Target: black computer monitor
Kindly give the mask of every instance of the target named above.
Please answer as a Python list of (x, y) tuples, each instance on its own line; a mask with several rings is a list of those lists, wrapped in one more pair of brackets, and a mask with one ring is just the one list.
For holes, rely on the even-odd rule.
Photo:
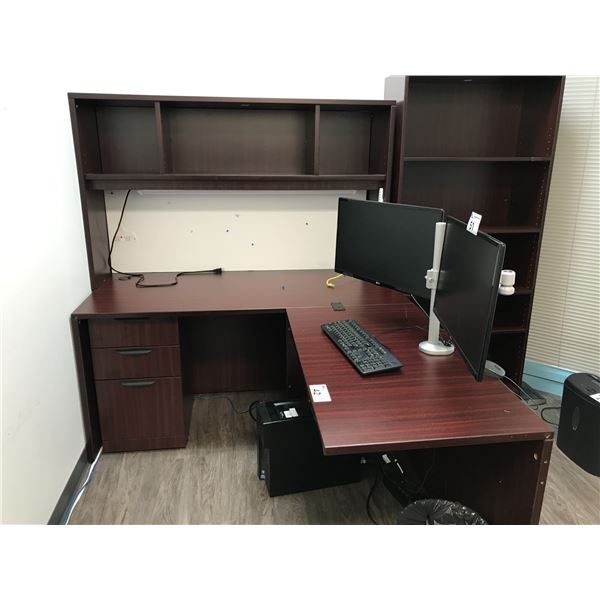
[(441, 324), (447, 331), (469, 367), (478, 381), (482, 381), (488, 352), (505, 251), (505, 244), (482, 232), (475, 235), (467, 231), (465, 223), (448, 216), (441, 260), (439, 278), (434, 305), (434, 312)]
[(340, 198), (338, 206), (335, 271), (350, 276), (424, 298), (430, 298), (430, 290), (425, 287), (425, 274), (432, 266), (436, 222), (444, 222), (444, 211), (440, 209), (388, 203)]

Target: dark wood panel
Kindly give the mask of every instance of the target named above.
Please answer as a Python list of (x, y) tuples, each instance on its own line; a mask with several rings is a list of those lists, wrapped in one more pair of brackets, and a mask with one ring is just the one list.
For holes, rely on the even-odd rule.
[(176, 173), (241, 174), (246, 173), (307, 174), (307, 140), (314, 123), (313, 113), (309, 111), (278, 110), (210, 109), (178, 108), (162, 105), (168, 124), (172, 169)]
[(306, 397), (306, 384), (299, 358), (288, 319), (286, 318), (286, 392), (288, 400), (302, 398)]
[(556, 102), (562, 83), (561, 77), (445, 78), (432, 78), (410, 77), (406, 92), (405, 156), (551, 156), (553, 150), (554, 124), (556, 120)]
[(82, 320), (72, 316), (70, 322), (74, 354), (77, 373), (83, 423), (86, 441), (86, 455), (88, 462), (92, 462), (102, 446), (102, 441), (98, 416), (98, 408), (90, 347), (88, 320)]
[(247, 105), (251, 108), (256, 105), (262, 108), (275, 108), (281, 105), (294, 105), (304, 108), (308, 105), (321, 104), (333, 107), (357, 106), (361, 105), (379, 107), (394, 105), (394, 101), (386, 100), (371, 100), (309, 99), (267, 98), (188, 96), (109, 94), (85, 93), (69, 92), (67, 97), (75, 99), (95, 101), (110, 106), (152, 106), (155, 101), (176, 103), (183, 105), (202, 107), (216, 107), (226, 104), (233, 106)]
[(537, 227), (541, 226), (549, 166), (547, 162), (510, 163), (502, 162), (430, 162), (409, 162), (404, 165), (404, 176), (401, 193), (402, 203), (443, 208), (448, 214), (467, 222), (473, 210), (483, 216), (482, 225), (488, 227), (515, 225)]
[(109, 277), (108, 257), (109, 245), (104, 194), (100, 191), (88, 189), (85, 178), (85, 173), (89, 171), (101, 171), (101, 166), (96, 114), (94, 105), (86, 102), (80, 102), (70, 99), (69, 103), (81, 201), (82, 214), (88, 261), (88, 266), (91, 288), (95, 289)]
[(386, 180), (384, 174), (344, 175), (273, 175), (269, 174), (259, 175), (222, 175), (176, 174), (149, 175), (131, 174), (124, 175), (114, 174), (89, 174), (85, 177), (90, 187), (95, 190), (160, 189), (179, 190), (317, 190), (368, 189), (378, 185), (384, 185)]
[(531, 295), (519, 295), (505, 296), (499, 295), (497, 300), (496, 309), (493, 326), (494, 328), (509, 327), (517, 327), (526, 328), (529, 316), (531, 300)]
[(522, 91), (517, 87), (495, 82), (473, 82), (470, 77), (462, 81), (434, 80), (422, 80), (412, 77), (406, 89), (405, 117), (407, 121), (405, 129), (405, 154), (419, 156), (507, 156), (516, 153), (521, 105)]
[(532, 155), (553, 157), (558, 128), (564, 81), (564, 77), (531, 77), (528, 85), (524, 86), (523, 99), (517, 153), (521, 155)]
[(321, 106), (320, 123), (320, 151), (319, 174), (350, 174), (369, 173), (369, 155), (371, 128), (371, 116), (369, 112), (363, 111), (355, 111), (325, 110)]
[(503, 268), (508, 269), (513, 269), (516, 273), (516, 284), (520, 286), (525, 286), (529, 288), (533, 288), (535, 283), (535, 272), (538, 259), (538, 247), (540, 239), (539, 234), (533, 233), (513, 234), (495, 233), (495, 237), (506, 244), (506, 248)]
[(523, 327), (520, 331), (511, 330), (507, 328), (503, 331), (499, 330), (493, 331), (491, 338), (488, 354), (488, 359), (496, 363), (505, 369), (508, 376), (520, 383), (522, 377), (527, 341), (527, 328)]
[[(295, 271), (256, 271), (224, 272), (220, 275), (211, 275), (180, 277), (177, 285), (172, 287), (139, 289), (135, 287), (135, 280), (122, 281), (115, 276), (85, 300), (74, 313), (78, 316), (142, 316), (166, 314), (181, 315), (192, 313), (231, 311), (282, 311), (288, 307), (329, 306), (331, 302), (343, 302), (346, 306), (407, 303), (406, 295), (348, 277), (337, 279), (333, 290), (325, 285), (326, 279), (335, 273), (327, 270), (299, 270)], [(142, 342), (129, 339), (121, 343), (112, 343), (107, 345), (122, 346), (170, 344), (175, 342)], [(156, 281), (173, 281), (173, 274), (166, 273), (153, 276)]]
[(96, 348), (92, 350), (94, 373), (96, 379), (113, 379), (180, 376), (180, 355), (179, 346), (160, 346), (158, 347), (124, 348)]
[[(104, 449), (110, 451), (130, 450), (169, 447), (163, 444), (172, 444), (173, 440), (185, 439), (185, 424), (181, 380), (177, 378), (157, 378), (137, 380), (105, 380), (96, 382), (99, 415)], [(144, 447), (131, 447), (135, 443)]]
[(384, 173), (388, 174), (388, 167), (391, 157), (391, 134), (394, 116), (391, 109), (384, 111), (375, 111), (372, 116), (369, 149), (369, 173)]
[(199, 394), (219, 392), (276, 389), (285, 389), (285, 339), (284, 322), (285, 318), (283, 314), (259, 314), (249, 315), (214, 314), (198, 317), (180, 318), (182, 349), (184, 357), (184, 393)]
[(307, 384), (327, 384), (333, 402), (313, 404), (325, 451), (329, 454), (428, 447), (468, 445), (545, 439), (552, 437), (552, 431), (497, 379), (486, 378), (481, 383), (475, 380), (458, 354), (445, 357), (432, 357), (419, 352), (417, 343), (426, 337), (426, 331), (415, 326), (425, 327), (427, 318), (413, 305), (348, 308), (342, 317), (356, 319), (366, 330), (372, 333), (405, 364), (400, 371), (363, 378), (320, 330), (320, 324), (332, 319), (331, 313), (325, 309), (288, 309), (288, 316)]
[(96, 110), (98, 126), (98, 134), (102, 166), (102, 172), (109, 173), (159, 173), (159, 154), (154, 107), (114, 107), (98, 106)]
[(420, 471), (427, 476), (426, 487), (428, 495), (460, 502), (476, 511), (490, 524), (538, 524), (550, 457), (548, 449), (552, 447), (552, 439), (522, 442), (445, 448), (433, 451), (421, 451), (423, 456), (419, 457)]
[(159, 169), (161, 174), (165, 174), (171, 172), (172, 168), (172, 164), (170, 148), (170, 143), (169, 124), (163, 112), (162, 107), (160, 102), (155, 102), (154, 104), (157, 139), (159, 158)]
[(308, 128), (307, 159), (307, 173), (310, 174), (319, 175), (320, 155), (320, 105), (316, 105), (314, 111), (314, 126)]
[(112, 347), (135, 347), (155, 345), (177, 345), (179, 341), (178, 329), (176, 319), (144, 318), (125, 318), (94, 320), (89, 321), (90, 337), (90, 343), (93, 348)]

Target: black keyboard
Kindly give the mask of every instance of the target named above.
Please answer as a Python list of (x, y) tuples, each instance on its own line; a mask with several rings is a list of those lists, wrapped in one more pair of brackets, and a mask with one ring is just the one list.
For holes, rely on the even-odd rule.
[(369, 334), (354, 320), (342, 320), (320, 325), (323, 331), (335, 344), (342, 353), (362, 375), (367, 375), (396, 370), (403, 366), (399, 360), (375, 338)]

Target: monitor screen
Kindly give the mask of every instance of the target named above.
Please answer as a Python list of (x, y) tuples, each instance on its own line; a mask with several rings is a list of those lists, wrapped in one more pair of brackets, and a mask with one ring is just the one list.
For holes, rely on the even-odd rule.
[(432, 267), (435, 230), (435, 224), (444, 220), (444, 211), (440, 209), (362, 200), (340, 198), (338, 208), (337, 236), (336, 241), (335, 271), (350, 276), (425, 298), (430, 298), (430, 292), (425, 285), (425, 273)]
[(441, 260), (439, 278), (434, 304), (434, 311), (442, 326), (446, 329), (478, 381), (482, 381), (489, 346), (505, 250), (505, 244), (482, 232), (475, 235), (466, 230), (466, 224), (448, 216)]

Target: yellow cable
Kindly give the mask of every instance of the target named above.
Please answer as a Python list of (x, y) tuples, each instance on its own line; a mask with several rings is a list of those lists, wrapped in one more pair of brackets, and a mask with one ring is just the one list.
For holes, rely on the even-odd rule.
[(335, 288), (335, 285), (331, 282), (334, 280), (338, 278), (343, 277), (343, 274), (338, 274), (338, 275), (331, 277), (330, 278), (326, 280), (326, 286), (330, 288)]

